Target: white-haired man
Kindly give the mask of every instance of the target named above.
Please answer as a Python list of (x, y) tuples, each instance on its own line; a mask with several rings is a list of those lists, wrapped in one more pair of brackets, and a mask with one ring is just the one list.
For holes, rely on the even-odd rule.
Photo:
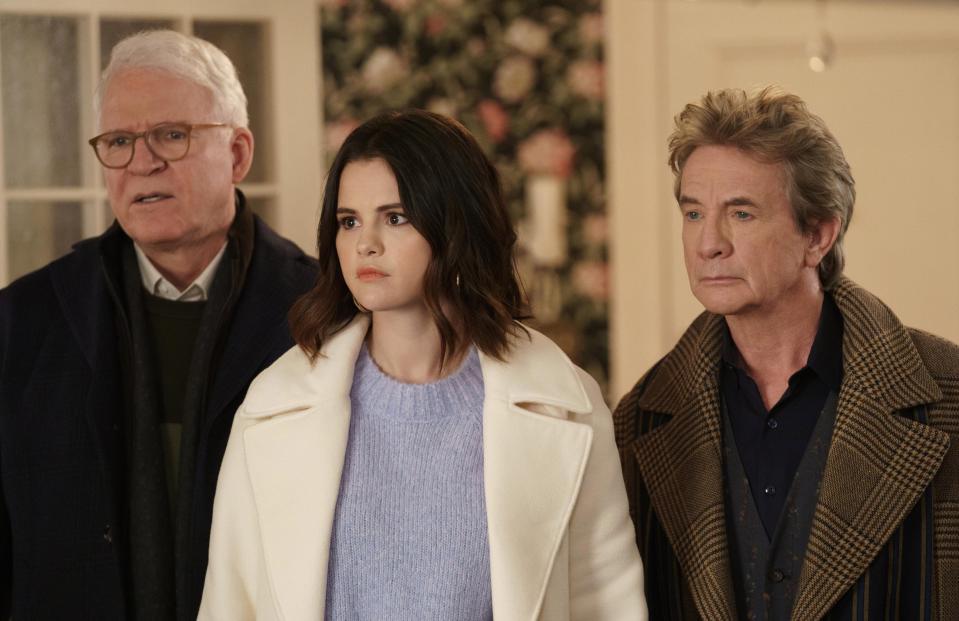
[(117, 45), (101, 78), (95, 102), (99, 134), (89, 141), (101, 165), (116, 223), (99, 237), (79, 243), (72, 252), (0, 291), (0, 473), (3, 495), (0, 516), (0, 616), (21, 619), (196, 619), (205, 572), (211, 512), (217, 474), (234, 413), (253, 377), (292, 345), (286, 323), (288, 307), (314, 280), (316, 263), (254, 216), (235, 186), (246, 176), (252, 161), (255, 140), (247, 125), (246, 99), (230, 59), (210, 43), (167, 30), (136, 34)]

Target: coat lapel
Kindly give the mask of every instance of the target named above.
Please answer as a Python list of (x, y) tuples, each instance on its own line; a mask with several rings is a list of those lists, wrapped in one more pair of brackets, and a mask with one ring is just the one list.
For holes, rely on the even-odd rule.
[(292, 350), (279, 360), (269, 379), (277, 385), (259, 384), (242, 410), (242, 416), (263, 419), (246, 429), (243, 438), (258, 515), (267, 571), (283, 619), (322, 619), (324, 612), (330, 540), (349, 430), (350, 410), (350, 390), (353, 367), (369, 323), (361, 316), (333, 339), (313, 366), (298, 349)]
[(718, 369), (723, 321), (717, 316), (703, 315), (691, 328), (663, 364), (672, 370), (658, 375), (683, 378), (678, 382), (653, 382), (638, 404), (641, 409), (672, 415), (670, 422), (642, 436), (633, 444), (632, 449), (648, 488), (651, 503), (669, 539), (700, 614), (707, 619), (735, 619), (735, 604), (724, 515), (723, 474)]
[(948, 435), (931, 427), (899, 416), (895, 412), (940, 400), (941, 392), (923, 363), (907, 331), (880, 301), (845, 278), (833, 293), (844, 319), (843, 355), (844, 375), (830, 450), (823, 476), (792, 617), (795, 621), (823, 617), (864, 572), (919, 499), (936, 474), (949, 446)]
[[(489, 537), (493, 610), (495, 618), (533, 620), (538, 616), (556, 555), (562, 543), (585, 470), (592, 439), (591, 426), (567, 420), (568, 412), (587, 415), (593, 407), (573, 366), (561, 351), (543, 336), (531, 331), (530, 341), (518, 339), (507, 364), (480, 354), (485, 386), (484, 410), (484, 479)], [(330, 541), (349, 431), (350, 400), (353, 366), (367, 330), (368, 320), (360, 317), (328, 343), (328, 347), (312, 367), (300, 351), (292, 349), (252, 386), (240, 416), (261, 419), (245, 430), (243, 438), (260, 525), (263, 549), (271, 584), (284, 619), (323, 618)]]
[[(843, 352), (844, 377), (837, 407), (837, 415), (792, 616), (795, 621), (822, 618), (864, 572), (913, 507), (938, 470), (950, 442), (946, 433), (895, 414), (902, 410), (937, 401), (942, 394), (917, 353), (908, 332), (884, 304), (845, 278), (832, 293), (844, 321)], [(651, 503), (671, 543), (700, 614), (707, 619), (734, 619), (735, 611), (724, 511), (718, 368), (721, 346), (722, 318), (706, 313), (697, 320), (661, 364), (668, 368), (657, 375), (679, 381), (659, 381), (653, 376), (637, 407), (672, 416), (670, 422), (638, 438), (632, 448), (648, 488)]]
[(288, 269), (280, 273), (275, 272), (278, 261), (287, 266), (295, 264), (285, 256), (290, 251), (258, 220), (254, 220), (255, 232), (250, 234), (255, 243), (240, 297), (236, 302), (235, 311), (209, 396), (207, 410), (210, 414), (205, 423), (208, 429), (220, 414), (234, 415), (232, 409), (227, 409), (238, 393), (246, 389), (251, 379), (273, 358), (291, 346), (286, 315), (299, 293), (305, 291), (313, 278), (313, 272), (296, 273)]
[(556, 345), (532, 330), (530, 340), (516, 339), (508, 365), (481, 355), (486, 394), (484, 405), (484, 470), (490, 553), (493, 612), (496, 619), (534, 620), (539, 616), (552, 567), (561, 544), (581, 485), (592, 440), (591, 426), (567, 420), (568, 412), (586, 414), (592, 411), (592, 405), (574, 367)]
[[(51, 278), (61, 310), (82, 352), (86, 358), (91, 372), (91, 383), (84, 409), (86, 423), (91, 433), (109, 489), (115, 493), (119, 481), (116, 476), (118, 460), (118, 435), (114, 429), (121, 422), (119, 418), (122, 395), (116, 325), (116, 312), (105, 276), (106, 265), (119, 265), (117, 254), (120, 241), (119, 229), (114, 225), (100, 238), (83, 241), (76, 245), (77, 260), (54, 262), (51, 266)], [(113, 282), (119, 282), (119, 273), (113, 273)], [(106, 262), (101, 257), (101, 253), (109, 253)]]

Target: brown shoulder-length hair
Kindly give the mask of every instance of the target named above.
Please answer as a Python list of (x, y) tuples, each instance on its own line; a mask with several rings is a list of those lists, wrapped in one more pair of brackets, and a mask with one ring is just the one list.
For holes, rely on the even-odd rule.
[(516, 270), (513, 254), (516, 238), (503, 195), (499, 174), (472, 135), (458, 121), (419, 109), (379, 115), (362, 124), (348, 136), (331, 165), (325, 185), (317, 237), (319, 272), (315, 286), (295, 303), (289, 314), (292, 338), (314, 361), (329, 338), (343, 327), (359, 312), (343, 277), (335, 245), (339, 225), (336, 217), (340, 180), (345, 167), (352, 162), (382, 158), (395, 175), (404, 212), (414, 228), (429, 242), (432, 255), (424, 277), (424, 299), (440, 334), (443, 365), (463, 353), (471, 343), (487, 355), (502, 360), (508, 352), (510, 336), (523, 329), (514, 321), (528, 317), (527, 303)]

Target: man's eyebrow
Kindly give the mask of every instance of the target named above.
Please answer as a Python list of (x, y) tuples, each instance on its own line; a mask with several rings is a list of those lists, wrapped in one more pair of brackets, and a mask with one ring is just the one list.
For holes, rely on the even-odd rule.
[(754, 201), (752, 199), (745, 196), (737, 196), (726, 200), (723, 203), (724, 206), (746, 206), (759, 207), (759, 205)]
[[(725, 200), (722, 204), (726, 207), (735, 206), (747, 206), (760, 207), (754, 200), (745, 196), (736, 196)], [(680, 195), (678, 202), (679, 206), (686, 205), (701, 205), (702, 203), (696, 198), (686, 195)]]
[[(190, 125), (192, 124), (185, 120), (169, 120), (165, 121), (161, 121), (150, 125), (143, 131), (150, 131), (158, 127), (172, 125)], [(108, 133), (128, 133), (132, 134), (139, 133), (134, 130), (126, 129), (102, 129), (101, 134)]]

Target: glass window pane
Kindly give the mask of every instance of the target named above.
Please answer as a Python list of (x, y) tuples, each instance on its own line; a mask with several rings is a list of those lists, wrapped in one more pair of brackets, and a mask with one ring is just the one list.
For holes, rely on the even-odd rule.
[(271, 179), (272, 141), (269, 120), (270, 111), (268, 105), (270, 88), (268, 80), (269, 55), (265, 24), (257, 22), (196, 21), (193, 27), (194, 34), (215, 44), (227, 54), (235, 65), (248, 100), (249, 126), (255, 137), (256, 151), (251, 169), (246, 181), (251, 182), (265, 182)]
[(128, 36), (144, 30), (161, 29), (172, 29), (176, 26), (173, 20), (149, 19), (100, 19), (100, 67), (101, 71), (107, 66), (112, 48), (121, 40)]
[(2, 75), (2, 98), (4, 141), (4, 171), (8, 188), (79, 186), (81, 182), (81, 147), (79, 105), (79, 59), (84, 56), (78, 52), (78, 24), (76, 19), (39, 16), (0, 15), (0, 71)]
[(72, 245), (83, 237), (83, 210), (82, 203), (74, 202), (36, 202), (18, 201), (8, 203), (8, 255), (9, 277), (11, 281), (16, 278), (36, 269), (69, 251)]

